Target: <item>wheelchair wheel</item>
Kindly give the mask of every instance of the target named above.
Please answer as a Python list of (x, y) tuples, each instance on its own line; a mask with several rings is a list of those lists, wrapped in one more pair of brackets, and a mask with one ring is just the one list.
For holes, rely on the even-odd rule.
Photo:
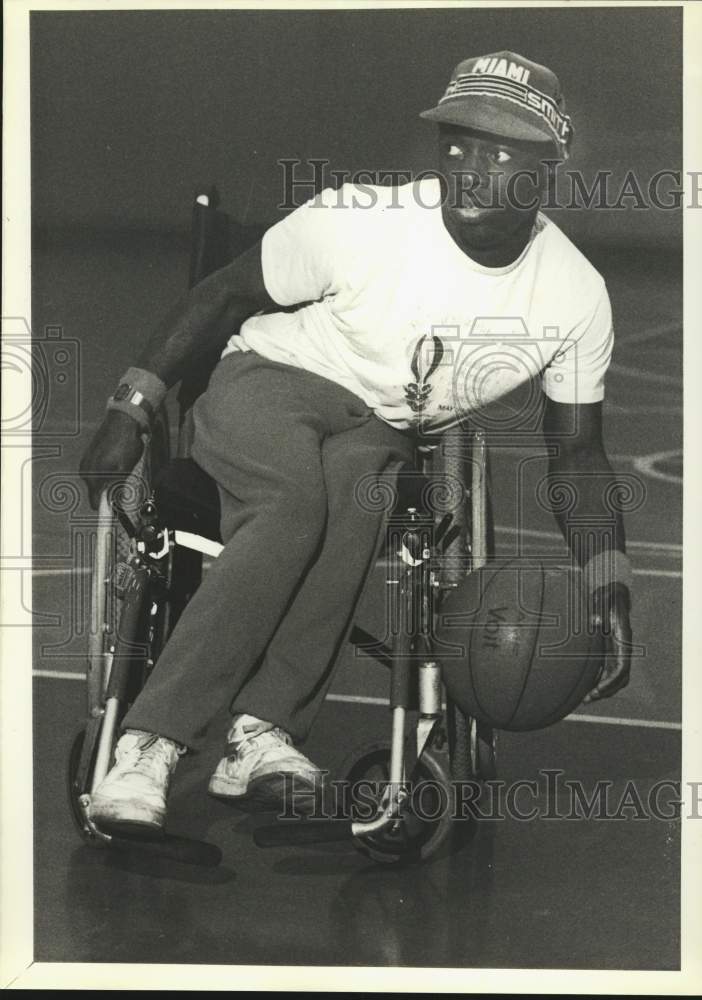
[(82, 813), (78, 800), (83, 791), (78, 787), (77, 774), (85, 738), (85, 728), (76, 733), (70, 747), (67, 771), (67, 787), (70, 809), (73, 820), (80, 833), (84, 834), (84, 828), (82, 820)]
[(482, 781), (497, 780), (496, 756), (497, 735), (495, 730), (487, 724), (472, 717), (471, 722), (471, 753), (477, 778)]
[[(392, 827), (371, 836), (354, 838), (354, 848), (379, 864), (404, 865), (422, 862), (437, 852), (449, 833), (451, 820), (448, 776), (442, 764), (428, 747), (421, 755), (408, 782), (410, 796), (399, 822)], [(390, 744), (378, 743), (363, 748), (358, 758), (348, 771), (346, 778), (349, 797), (347, 804), (352, 818), (368, 820), (378, 814), (383, 802), (390, 775)]]
[[(115, 591), (115, 579), (116, 567), (127, 562), (131, 547), (131, 540), (127, 531), (113, 510), (106, 495), (102, 495), (97, 530), (93, 545), (90, 622), (88, 644), (87, 695), (89, 717), (94, 717), (102, 710), (120, 618), (120, 604)], [(140, 505), (149, 494), (156, 473), (168, 460), (170, 448), (167, 416), (162, 408), (157, 415), (152, 433), (144, 449), (143, 455), (126, 481), (117, 499), (126, 516), (133, 521), (136, 517)]]
[(497, 776), (496, 765), (496, 733), (489, 725), (471, 716), (466, 716), (452, 699), (447, 698), (447, 725), (451, 766), (451, 776), (454, 781), (484, 781), (495, 780)]
[(110, 509), (107, 500), (103, 499), (100, 506), (98, 525), (92, 557), (91, 598), (91, 611), (88, 644), (87, 695), (89, 716), (93, 717), (100, 712), (103, 703), (111, 666), (114, 642), (119, 622), (119, 610), (113, 583), (116, 565), (126, 562), (129, 552), (130, 541), (126, 532)]
[(446, 714), (449, 745), (449, 754), (451, 769), (451, 776), (454, 781), (470, 781), (476, 778), (473, 763), (473, 758), (471, 752), (471, 733), (470, 720), (466, 718), (454, 701), (447, 697)]

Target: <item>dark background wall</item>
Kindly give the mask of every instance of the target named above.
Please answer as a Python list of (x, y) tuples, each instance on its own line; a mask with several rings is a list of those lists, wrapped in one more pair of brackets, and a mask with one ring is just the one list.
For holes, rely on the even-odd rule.
[[(195, 186), (215, 180), (222, 189), (224, 207), (248, 223), (273, 221), (282, 190), (281, 158), (327, 157), (334, 169), (422, 169), (433, 165), (434, 128), (416, 116), (440, 97), (453, 66), (465, 56), (510, 48), (552, 67), (560, 75), (577, 135), (570, 166), (591, 178), (597, 168), (614, 171), (614, 193), (630, 168), (645, 182), (656, 170), (679, 168), (681, 156), (681, 10), (670, 8), (597, 8), (338, 10), (39, 12), (32, 13), (32, 118), (33, 222), (42, 229), (58, 227), (180, 229), (188, 224), (188, 203)], [(679, 240), (681, 215), (673, 211), (560, 211), (553, 216), (572, 236), (589, 243), (659, 243)]]

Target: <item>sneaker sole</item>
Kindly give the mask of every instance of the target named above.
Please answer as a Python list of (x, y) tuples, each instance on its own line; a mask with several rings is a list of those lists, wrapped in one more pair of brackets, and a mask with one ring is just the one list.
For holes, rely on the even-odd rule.
[(127, 839), (155, 841), (164, 839), (165, 835), (164, 826), (139, 821), (100, 819), (93, 819), (99, 830), (109, 834)]
[(119, 810), (111, 803), (105, 803), (101, 810), (99, 802), (93, 802), (89, 814), (91, 820), (100, 830), (109, 833), (142, 839), (158, 839), (164, 836), (165, 817), (156, 816), (145, 809), (133, 808), (129, 812), (125, 809)]
[[(221, 778), (211, 779), (207, 792), (214, 797), (245, 808), (249, 811), (266, 811), (279, 810), (291, 803), (290, 787), (293, 778), (293, 774), (281, 772), (256, 779), (249, 783), (245, 793), (234, 793)], [(302, 784), (299, 774), (295, 774), (295, 789), (296, 793), (295, 812), (302, 814), (313, 813), (322, 795), (322, 790), (320, 786), (312, 784)], [(314, 793), (314, 802), (311, 801), (311, 795), (303, 793)]]

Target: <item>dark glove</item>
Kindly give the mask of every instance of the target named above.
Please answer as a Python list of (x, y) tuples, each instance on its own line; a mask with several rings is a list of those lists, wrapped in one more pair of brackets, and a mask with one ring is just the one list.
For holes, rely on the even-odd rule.
[(102, 491), (107, 488), (124, 480), (134, 468), (142, 454), (144, 445), (141, 428), (137, 422), (128, 415), (118, 410), (108, 410), (104, 419), (82, 457), (79, 468), (80, 475), (86, 484), (91, 508), (97, 509)]

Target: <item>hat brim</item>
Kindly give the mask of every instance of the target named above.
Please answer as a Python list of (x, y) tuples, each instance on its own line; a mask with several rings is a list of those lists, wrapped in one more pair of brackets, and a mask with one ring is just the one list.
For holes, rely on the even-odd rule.
[(458, 98), (446, 101), (434, 108), (421, 112), (419, 116), (423, 119), (466, 128), (472, 128), (504, 138), (522, 141), (557, 144), (557, 139), (553, 132), (528, 109), (510, 105), (503, 99), (486, 96), (479, 99)]

